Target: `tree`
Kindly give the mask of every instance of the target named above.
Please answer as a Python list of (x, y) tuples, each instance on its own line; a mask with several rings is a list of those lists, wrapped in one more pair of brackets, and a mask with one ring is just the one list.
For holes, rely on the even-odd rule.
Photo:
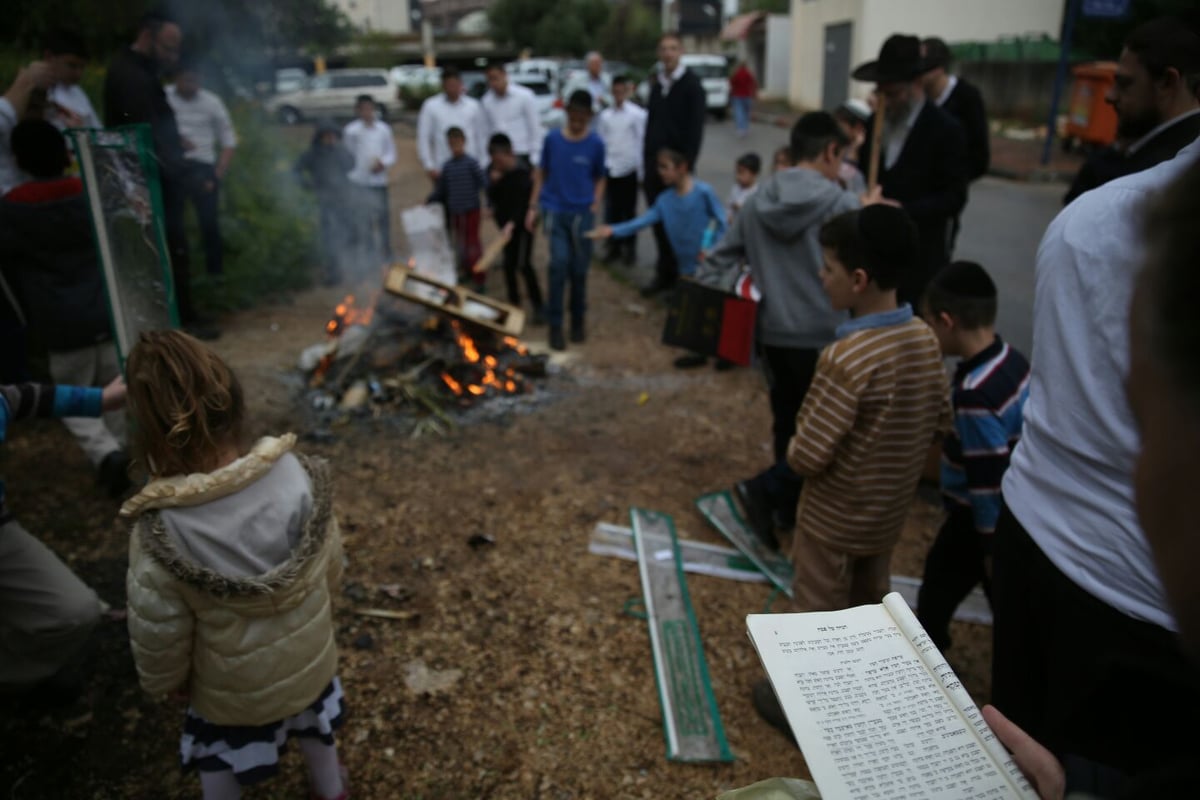
[(747, 13), (757, 11), (763, 11), (772, 14), (785, 14), (790, 13), (790, 0), (742, 0), (739, 5), (739, 13)]
[(496, 0), (487, 11), (491, 35), (497, 44), (529, 49), (541, 55), (580, 55), (600, 45), (597, 34), (609, 19), (609, 4), (604, 0)]
[(600, 35), (600, 48), (606, 57), (625, 62), (632, 65), (648, 65), (654, 62), (656, 47), (662, 30), (659, 17), (638, 0), (627, 0), (613, 7)]

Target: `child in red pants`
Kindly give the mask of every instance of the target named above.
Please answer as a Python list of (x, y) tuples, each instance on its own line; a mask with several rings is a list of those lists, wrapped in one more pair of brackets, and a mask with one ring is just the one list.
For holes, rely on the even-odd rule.
[(482, 253), (479, 235), (481, 204), (480, 196), (486, 187), (486, 178), (479, 162), (466, 153), (466, 138), (462, 128), (452, 127), (446, 133), (452, 157), (443, 165), (435, 187), (426, 203), (441, 202), (446, 209), (450, 232), (457, 256), (460, 279), (473, 281), (475, 291), (483, 291), (486, 274), (475, 274), (473, 268)]

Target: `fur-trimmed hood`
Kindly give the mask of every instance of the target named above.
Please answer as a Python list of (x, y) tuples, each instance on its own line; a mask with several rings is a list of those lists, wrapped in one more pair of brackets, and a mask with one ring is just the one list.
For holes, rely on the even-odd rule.
[[(224, 506), (237, 502), (236, 494), (244, 493), (250, 503), (259, 506), (271, 505), (273, 498), (268, 489), (254, 497), (255, 490), (279, 479), (271, 473), (288, 470), (298, 474), (294, 464), (287, 464), (295, 442), (293, 433), (277, 438), (267, 437), (258, 441), (247, 454), (228, 465), (210, 473), (175, 476), (153, 481), (121, 507), (121, 516), (132, 521), (131, 532), (147, 555), (164, 567), (174, 578), (201, 591), (220, 597), (246, 597), (271, 595), (293, 585), (324, 546), (332, 517), (332, 492), (328, 465), (322, 460), (293, 453), (311, 487), (311, 508), (300, 528), (298, 541), (284, 560), (258, 573), (238, 576), (226, 574), (229, 570), (218, 570), (211, 562), (225, 554), (208, 543), (207, 559), (201, 549), (206, 543), (193, 544), (196, 552), (189, 551), (188, 535), (173, 529), (163, 512), (173, 510), (194, 517), (204, 513), (198, 506), (224, 500)], [(251, 506), (249, 517), (253, 520), (262, 515)], [(217, 517), (210, 520), (218, 525), (227, 520)], [(229, 536), (244, 535), (243, 531), (228, 531)]]

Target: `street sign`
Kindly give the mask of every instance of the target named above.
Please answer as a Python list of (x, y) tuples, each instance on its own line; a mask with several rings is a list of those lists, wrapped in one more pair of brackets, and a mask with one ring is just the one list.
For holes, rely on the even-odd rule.
[(1082, 16), (1090, 18), (1101, 18), (1114, 19), (1126, 17), (1130, 13), (1131, 0), (1083, 0), (1082, 7)]

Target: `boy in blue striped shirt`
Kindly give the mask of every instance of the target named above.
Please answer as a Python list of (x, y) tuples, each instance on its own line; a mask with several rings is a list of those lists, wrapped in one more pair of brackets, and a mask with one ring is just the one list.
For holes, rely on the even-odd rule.
[(462, 128), (452, 127), (447, 131), (447, 140), (452, 157), (443, 164), (434, 188), (426, 203), (443, 203), (446, 212), (458, 262), (460, 279), (473, 281), (475, 291), (483, 293), (486, 274), (474, 274), (474, 267), (482, 254), (480, 239), (481, 195), (487, 187), (486, 177), (480, 163), (466, 152), (466, 137)]
[(941, 490), (948, 515), (927, 556), (923, 580), (918, 597), (918, 618), (934, 642), (943, 652), (950, 646), (949, 623), (958, 605), (979, 582), (990, 597), (990, 541), (1001, 509), (1001, 481), (1021, 432), (1023, 407), (1028, 394), (1030, 367), (1025, 357), (1000, 338), (994, 330), (997, 307), (996, 287), (984, 269), (974, 262), (957, 261), (944, 268), (929, 284), (922, 305), (922, 314), (934, 332), (945, 356), (960, 358), (952, 383), (953, 432), (942, 441)]

